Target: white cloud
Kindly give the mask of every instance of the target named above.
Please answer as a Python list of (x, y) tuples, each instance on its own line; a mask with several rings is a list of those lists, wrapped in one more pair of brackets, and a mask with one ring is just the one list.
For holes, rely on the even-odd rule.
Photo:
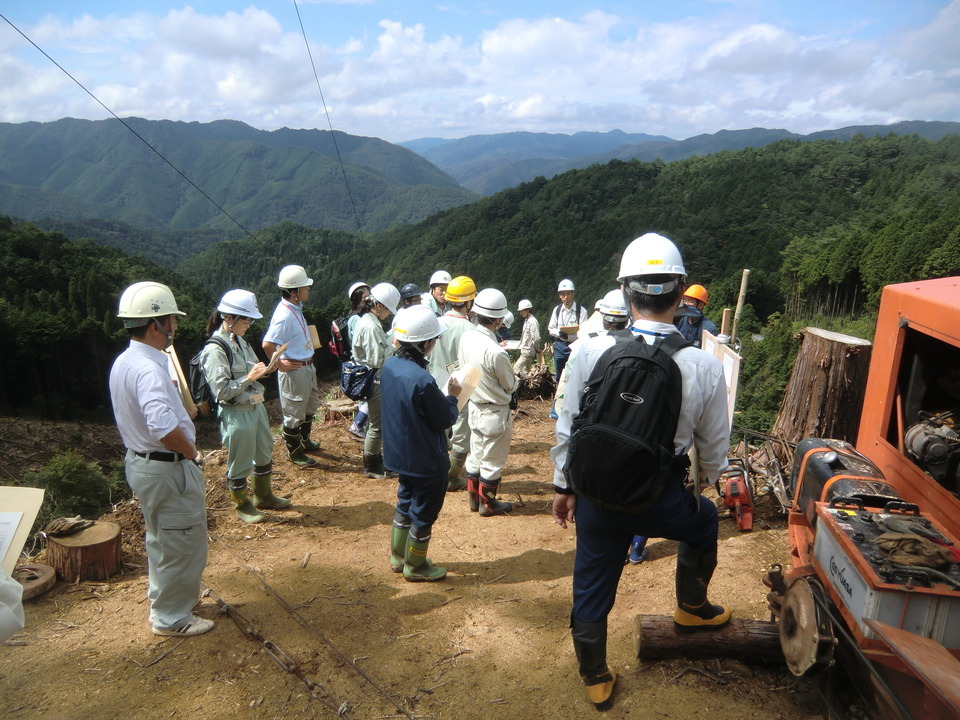
[[(955, 47), (960, 28), (960, 0), (954, 0), (929, 23), (896, 37), (858, 40), (824, 34), (805, 36), (768, 19), (739, 20), (732, 14), (655, 23), (598, 10), (576, 17), (513, 18), (480, 31), (476, 38), (440, 33), (428, 21), (408, 23), (382, 18), (373, 36), (341, 37), (326, 45), (311, 38), (311, 51), (335, 128), (397, 140), (426, 135), (456, 135), (527, 130), (555, 132), (620, 129), (681, 137), (719, 129), (760, 125), (806, 132), (842, 124), (910, 119), (954, 119), (960, 103), (960, 59)], [(128, 16), (82, 16), (67, 22), (50, 15), (26, 32), (118, 114), (184, 120), (240, 119), (260, 128), (327, 126), (300, 29), (287, 30), (272, 13), (251, 5), (242, 11), (207, 16), (187, 6), (158, 18), (138, 11)], [(104, 117), (102, 110), (13, 32), (0, 26), (0, 121), (51, 120), (63, 116)], [(373, 4), (362, 0), (313, 0), (319, 4)]]

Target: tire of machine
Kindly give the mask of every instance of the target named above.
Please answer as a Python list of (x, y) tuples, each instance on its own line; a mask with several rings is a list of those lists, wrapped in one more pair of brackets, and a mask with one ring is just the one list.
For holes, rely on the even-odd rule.
[(801, 578), (791, 584), (784, 595), (780, 614), (779, 629), (781, 647), (789, 669), (796, 676), (807, 676), (816, 674), (832, 665), (836, 642), (830, 619), (823, 607), (823, 591), (815, 580)]

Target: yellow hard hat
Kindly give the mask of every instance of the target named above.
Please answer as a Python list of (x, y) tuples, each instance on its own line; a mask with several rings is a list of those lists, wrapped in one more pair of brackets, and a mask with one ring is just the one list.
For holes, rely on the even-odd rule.
[(455, 303), (463, 303), (475, 298), (477, 293), (476, 284), (470, 277), (464, 276), (459, 276), (452, 279), (447, 286), (445, 293), (445, 300)]

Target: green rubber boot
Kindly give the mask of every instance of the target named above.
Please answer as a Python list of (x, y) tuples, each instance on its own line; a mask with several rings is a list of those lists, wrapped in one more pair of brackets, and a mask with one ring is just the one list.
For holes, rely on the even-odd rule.
[(252, 476), (252, 482), (254, 493), (254, 505), (258, 508), (272, 509), (277, 510), (288, 509), (292, 504), (289, 499), (279, 497), (273, 494), (272, 489), (272, 473), (260, 474), (254, 473)]
[(461, 475), (464, 467), (465, 458), (458, 458), (451, 454), (450, 461), (450, 468), (448, 472), (448, 481), (447, 492), (455, 492), (463, 490), (467, 487), (467, 480)]
[(416, 540), (412, 534), (408, 536), (404, 560), (403, 575), (406, 580), (412, 582), (433, 582), (443, 580), (447, 573), (445, 568), (437, 567), (432, 564), (427, 556), (429, 537), (425, 540)]
[(235, 509), (238, 516), (241, 520), (247, 523), (258, 523), (265, 520), (266, 516), (258, 512), (250, 500), (247, 493), (246, 481), (244, 479), (242, 487), (233, 488), (228, 485), (228, 492), (235, 505)]
[(398, 525), (396, 517), (393, 522), (391, 530), (390, 551), (390, 562), (391, 570), (396, 573), (400, 573), (404, 571), (406, 546), (410, 525), (408, 520), (406, 525)]

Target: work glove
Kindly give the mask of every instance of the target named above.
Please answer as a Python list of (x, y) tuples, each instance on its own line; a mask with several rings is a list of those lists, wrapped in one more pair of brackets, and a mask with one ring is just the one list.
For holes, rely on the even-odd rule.
[(49, 522), (43, 531), (44, 535), (55, 537), (61, 537), (71, 535), (95, 524), (95, 521), (83, 519), (78, 515), (71, 518), (62, 517), (57, 518)]

